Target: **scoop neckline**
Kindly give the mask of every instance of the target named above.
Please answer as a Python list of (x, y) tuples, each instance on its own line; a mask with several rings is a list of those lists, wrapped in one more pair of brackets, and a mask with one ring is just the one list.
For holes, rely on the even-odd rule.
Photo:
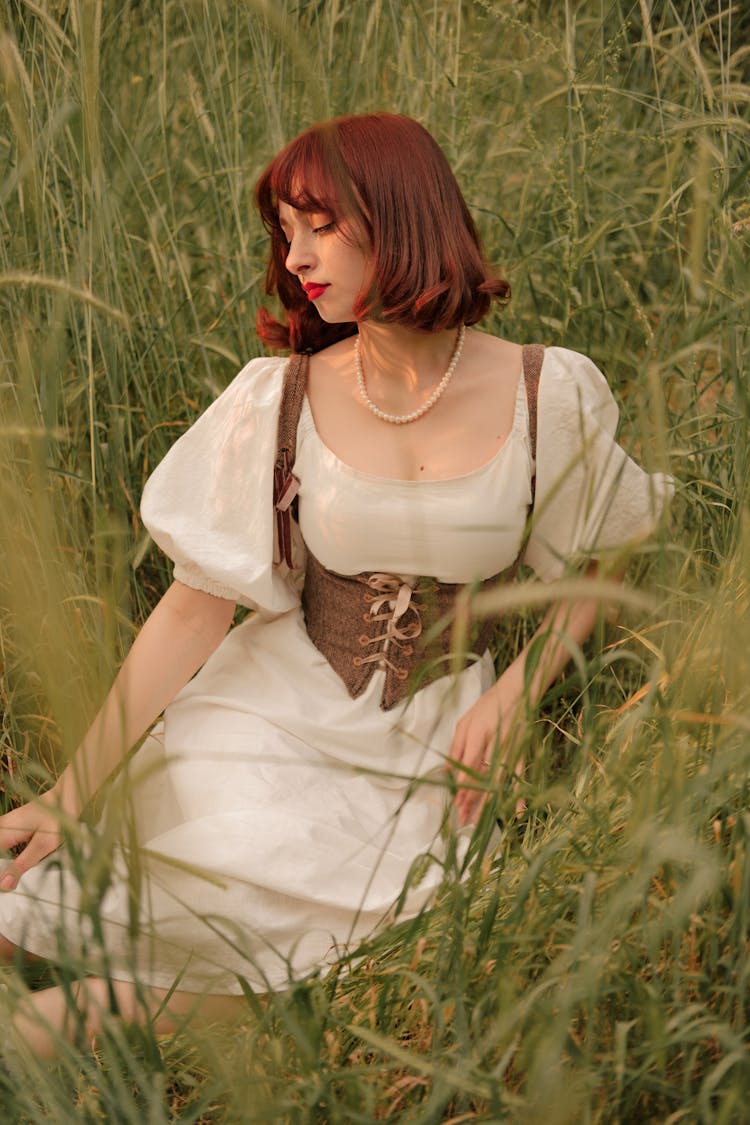
[(525, 379), (522, 371), (518, 380), (512, 426), (506, 437), (498, 449), (487, 462), (465, 473), (448, 477), (419, 479), (414, 480), (373, 474), (357, 468), (342, 460), (324, 441), (318, 431), (306, 390), (303, 397), (301, 418), (305, 423), (305, 429), (309, 430), (326, 456), (334, 463), (339, 470), (353, 477), (382, 485), (387, 484), (410, 487), (414, 486), (423, 487), (430, 485), (447, 485), (467, 480), (487, 472), (499, 461), (514, 438), (528, 431), (527, 403), (525, 389)]

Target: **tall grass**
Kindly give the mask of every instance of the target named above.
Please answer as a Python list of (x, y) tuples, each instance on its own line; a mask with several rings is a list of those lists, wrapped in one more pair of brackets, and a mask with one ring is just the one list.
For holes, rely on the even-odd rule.
[[(623, 408), (623, 441), (650, 467), (670, 467), (679, 480), (672, 532), (630, 572), (655, 598), (651, 615), (629, 612), (550, 694), (531, 744), (527, 818), (479, 861), (468, 881), (449, 883), (432, 913), (375, 938), (356, 963), (253, 1008), (241, 1033), (178, 1037), (164, 1044), (113, 1029), (94, 1054), (65, 1054), (58, 1072), (17, 1066), (5, 1096), (13, 1121), (345, 1121), (746, 1121), (750, 1073), (746, 1015), (750, 903), (748, 531), (747, 385), (750, 85), (750, 22), (745, 5), (727, 0), (550, 2), (299, 2), (5, 0), (0, 19), (0, 447), (0, 566), (2, 759), (12, 794), (42, 783), (73, 748), (133, 632), (169, 579), (138, 521), (138, 501), (145, 478), (174, 439), (258, 348), (252, 325), (261, 294), (266, 240), (251, 206), (253, 180), (282, 141), (321, 116), (382, 108), (415, 115), (436, 135), (457, 171), (492, 258), (513, 283), (514, 302), (488, 325), (512, 338), (561, 343), (589, 353), (606, 371)], [(523, 617), (504, 629), (500, 646), (514, 644), (529, 626)], [(515, 797), (508, 793), (498, 804), (508, 822)]]

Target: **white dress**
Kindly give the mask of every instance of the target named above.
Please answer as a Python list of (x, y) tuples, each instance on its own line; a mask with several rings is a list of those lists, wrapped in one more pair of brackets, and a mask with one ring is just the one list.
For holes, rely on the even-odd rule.
[[(457, 676), (438, 679), (389, 712), (379, 707), (384, 673), (377, 670), (364, 693), (354, 700), (306, 634), (299, 598), (300, 576), (272, 566), (272, 468), (284, 359), (254, 359), (170, 451), (146, 484), (142, 517), (156, 543), (173, 559), (176, 579), (258, 611), (230, 633), (194, 679), (181, 691), (128, 767), (118, 789), (128, 800), (111, 802), (98, 830), (92, 863), (63, 848), (23, 876), (16, 891), (0, 896), (0, 932), (37, 955), (82, 957), (91, 970), (191, 991), (241, 993), (240, 978), (255, 991), (275, 989), (338, 957), (388, 916), (412, 873), (400, 916), (412, 916), (428, 903), (441, 877), (441, 833), (446, 819), (447, 787), (440, 783), (456, 720), (490, 684), (493, 672), (488, 653)], [(301, 535), (309, 549), (327, 568), (347, 575), (372, 570), (460, 583), (497, 574), (514, 561), (520, 542), (530, 496), (531, 463), (525, 393), (520, 382), (512, 431), (498, 454), (482, 468), (450, 480), (407, 482), (369, 476), (342, 463), (318, 438), (307, 402), (300, 419), (296, 465)], [(668, 477), (643, 473), (613, 440), (618, 412), (603, 377), (589, 359), (564, 349), (548, 348), (539, 386), (536, 517), (525, 559), (544, 581), (558, 577), (572, 556), (585, 556), (641, 538), (652, 530), (672, 487)], [(97, 862), (99, 848), (112, 862)]]

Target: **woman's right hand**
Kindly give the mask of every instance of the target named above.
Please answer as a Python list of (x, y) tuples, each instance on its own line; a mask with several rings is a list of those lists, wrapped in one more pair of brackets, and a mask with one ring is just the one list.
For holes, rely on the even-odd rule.
[[(459, 826), (477, 823), (483, 807), (492, 789), (499, 790), (510, 774), (520, 777), (523, 771), (523, 761), (517, 752), (523, 732), (518, 728), (522, 702), (503, 674), (461, 718), (457, 724), (449, 755), (456, 768), (458, 791), (454, 801)], [(464, 765), (472, 772), (487, 776), (493, 770), (493, 786), (483, 789), (470, 782), (470, 774), (459, 768)], [(517, 811), (521, 811), (523, 805), (520, 801)]]
[(34, 800), (0, 816), (0, 850), (7, 852), (21, 845), (26, 846), (0, 870), (0, 892), (14, 889), (23, 874), (59, 847), (62, 841), (61, 818), (64, 814), (60, 809), (59, 798), (54, 790), (49, 790)]

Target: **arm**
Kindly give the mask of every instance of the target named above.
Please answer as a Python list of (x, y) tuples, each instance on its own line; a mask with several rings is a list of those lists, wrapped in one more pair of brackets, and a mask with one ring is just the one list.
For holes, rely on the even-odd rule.
[[(508, 759), (512, 758), (514, 742), (510, 736), (517, 732), (517, 724), (524, 721), (527, 708), (534, 707), (570, 660), (571, 653), (562, 636), (581, 646), (594, 628), (601, 605), (600, 599), (591, 598), (572, 602), (563, 602), (550, 609), (529, 643), (505, 670), (496, 682), (458, 722), (449, 754), (453, 761), (464, 763), (475, 772), (486, 773), (492, 760), (498, 736), (500, 741), (499, 765), (507, 767)], [(455, 801), (459, 824), (476, 823), (487, 796), (487, 792), (477, 788), (459, 788)], [(527, 691), (526, 686), (526, 664), (531, 648), (540, 636), (547, 638)], [(597, 573), (597, 564), (592, 562), (586, 573), (593, 576)], [(521, 773), (522, 761), (510, 762), (516, 773)], [(463, 773), (458, 771), (459, 786)]]
[(39, 798), (0, 817), (0, 846), (7, 850), (25, 842), (26, 846), (0, 877), (0, 890), (14, 888), (20, 876), (61, 843), (60, 816), (76, 820), (91, 797), (122, 761), (126, 754), (213, 652), (229, 630), (236, 603), (196, 590), (175, 580), (151, 614), (136, 639), (102, 707), (69, 765), (64, 769), (54, 786)]

